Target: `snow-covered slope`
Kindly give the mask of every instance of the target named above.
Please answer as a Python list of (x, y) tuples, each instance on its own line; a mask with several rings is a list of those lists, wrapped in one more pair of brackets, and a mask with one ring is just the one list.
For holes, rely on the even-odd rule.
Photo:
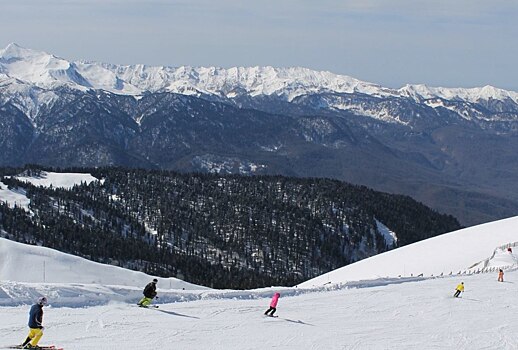
[(336, 93), (359, 93), (381, 97), (409, 97), (417, 100), (437, 98), (449, 100), (463, 100), (471, 102), (509, 99), (518, 104), (518, 93), (489, 86), (468, 89), (456, 88), (434, 88), (423, 85), (407, 85), (400, 89), (385, 88), (376, 84), (361, 81), (352, 77), (298, 67), (285, 68), (263, 67), (235, 67), (227, 69), (214, 67), (155, 67), (143, 65), (124, 66), (85, 61), (71, 62), (44, 52), (23, 48), (13, 42), (0, 52), (0, 84), (17, 86), (27, 84), (47, 89), (63, 85), (81, 90), (100, 89), (121, 94), (139, 95), (145, 92), (167, 91), (189, 95), (209, 94), (225, 98), (234, 98), (240, 95), (256, 96), (261, 95), (275, 95), (291, 102), (295, 97), (315, 93), (329, 92)]
[[(425, 276), (434, 276), (452, 274), (469, 271), (473, 272), (481, 268), (478, 263), (491, 257), (495, 249), (503, 245), (518, 242), (518, 234), (516, 230), (518, 226), (518, 216), (463, 229), (428, 239), (368, 258), (320, 276), (303, 283), (298, 287), (309, 287), (323, 285), (330, 283), (344, 283), (348, 281), (355, 281), (365, 279), (374, 279), (382, 277), (415, 276), (421, 275)], [(507, 266), (509, 261), (516, 259), (514, 255), (503, 262), (502, 266)]]
[[(42, 344), (54, 343), (67, 349), (107, 349), (115, 346), (127, 349), (157, 348), (202, 349), (373, 349), (515, 349), (518, 341), (514, 325), (518, 322), (518, 308), (515, 301), (518, 290), (518, 272), (516, 266), (506, 271), (504, 283), (497, 282), (495, 273), (419, 278), (399, 278), (332, 284), (311, 288), (267, 288), (251, 291), (181, 290), (168, 289), (168, 283), (174, 283), (173, 289), (188, 285), (173, 279), (159, 279), (160, 309), (141, 309), (132, 304), (140, 298), (141, 287), (152, 277), (114, 267), (89, 262), (41, 247), (28, 246), (0, 239), (0, 347), (21, 343), (27, 334), (26, 321), (30, 303), (41, 294), (49, 296), (50, 307), (45, 308), (45, 330)], [(451, 269), (481, 258), (489, 259), (487, 265), (495, 267), (512, 263), (517, 258), (505, 249), (494, 247), (516, 239), (511, 230), (518, 222), (518, 217), (461, 230), (406, 247), (370, 260), (363, 270), (365, 274), (353, 269), (359, 279), (368, 279), (373, 272), (393, 264), (396, 269), (404, 260), (430, 270), (440, 267)], [(262, 315), (268, 306), (270, 297), (275, 290), (280, 290), (281, 298), (277, 307), (278, 318), (268, 318)], [(346, 268), (330, 273), (334, 280), (344, 282), (353, 274), (345, 274)], [(452, 298), (454, 287), (463, 280), (466, 289), (459, 299)], [(46, 261), (46, 283), (42, 283), (43, 261)], [(414, 261), (416, 256), (421, 256), (421, 262)], [(102, 284), (88, 284), (97, 280)], [(57, 282), (48, 283), (52, 277)]]
[(30, 201), (26, 194), (24, 190), (18, 189), (10, 189), (4, 184), (0, 181), (0, 202), (5, 202), (11, 207), (15, 206), (24, 208), (28, 209)]
[(23, 175), (16, 176), (17, 180), (30, 183), (35, 186), (51, 187), (69, 189), (76, 185), (80, 185), (82, 183), (90, 184), (93, 181), (97, 181), (98, 179), (87, 173), (65, 173), (47, 172), (43, 171), (37, 176), (29, 176)]
[[(153, 278), (143, 273), (125, 269), (115, 266), (97, 263), (52, 249), (18, 243), (0, 237), (0, 280), (7, 281), (38, 283), (68, 283), (91, 284), (124, 286), (141, 287), (148, 283)], [(159, 284), (174, 289), (206, 289), (174, 278), (159, 278)]]
[[(261, 314), (267, 309), (272, 290), (255, 299), (245, 298), (255, 292), (243, 291), (231, 298), (206, 297), (201, 300), (162, 304), (159, 309), (143, 309), (125, 303), (115, 302), (102, 306), (73, 308), (52, 306), (45, 308), (44, 323), (46, 327), (40, 344), (55, 344), (69, 350), (82, 350), (120, 348), (135, 350), (146, 348), (194, 350), (205, 349), (216, 350), (303, 349), (342, 350), (412, 350), (445, 349), (468, 350), (488, 349), (515, 350), (518, 339), (515, 326), (518, 322), (518, 307), (515, 302), (518, 291), (518, 271), (505, 273), (506, 283), (498, 283), (494, 274), (432, 279), (417, 282), (325, 291), (289, 296), (282, 292), (277, 308), (278, 318), (267, 318)], [(26, 326), (29, 304), (12, 307), (0, 307), (0, 347), (21, 343), (29, 331)], [(465, 283), (466, 291), (459, 300), (452, 297), (453, 289), (461, 280)]]
[[(24, 175), (16, 176), (17, 180), (30, 183), (35, 186), (62, 188), (69, 189), (76, 185), (83, 183), (89, 184), (93, 181), (99, 180), (90, 174), (84, 173), (64, 173), (46, 172), (42, 171), (38, 176), (28, 176)], [(9, 189), (4, 183), (0, 182), (0, 202), (5, 202), (12, 207), (12, 206), (16, 205), (16, 206), (28, 209), (30, 201), (26, 196), (23, 189)]]

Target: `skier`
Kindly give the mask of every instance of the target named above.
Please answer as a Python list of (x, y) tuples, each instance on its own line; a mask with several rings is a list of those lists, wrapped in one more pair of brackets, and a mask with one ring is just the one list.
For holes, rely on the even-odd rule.
[(44, 328), (42, 324), (43, 320), (43, 306), (47, 305), (47, 298), (43, 296), (38, 298), (37, 303), (32, 306), (29, 313), (29, 318), (28, 325), (30, 329), (29, 334), (26, 339), (22, 344), (22, 348), (29, 348), (38, 349), (38, 343), (42, 336)]
[(158, 280), (155, 278), (153, 281), (147, 284), (143, 291), (144, 297), (136, 304), (142, 307), (148, 307), (151, 303), (153, 298), (157, 297), (156, 286)]
[(464, 284), (462, 281), (456, 288), (456, 293), (455, 291), (454, 297), (459, 297), (460, 293), (463, 292), (464, 292)]
[(504, 273), (502, 269), (499, 269), (498, 277), (498, 281), (500, 282), (504, 282), (503, 278), (504, 274)]
[(269, 309), (264, 313), (264, 315), (273, 317), (275, 312), (276, 312), (276, 307), (278, 302), (279, 296), (280, 298), (280, 293), (276, 292), (272, 298), (271, 301)]

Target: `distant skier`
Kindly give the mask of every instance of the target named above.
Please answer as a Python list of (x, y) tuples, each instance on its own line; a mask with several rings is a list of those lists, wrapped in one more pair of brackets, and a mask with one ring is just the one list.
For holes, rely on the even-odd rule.
[(158, 280), (155, 278), (153, 281), (147, 284), (143, 291), (144, 297), (136, 304), (142, 307), (148, 307), (151, 303), (153, 299), (153, 298), (157, 297), (156, 286)]
[(454, 297), (459, 297), (460, 293), (463, 292), (464, 292), (464, 284), (462, 281), (456, 288), (456, 293), (455, 291)]
[(38, 348), (38, 343), (43, 335), (44, 328), (42, 324), (43, 320), (43, 306), (47, 305), (47, 298), (43, 296), (43, 297), (38, 298), (37, 303), (32, 306), (29, 313), (29, 318), (28, 325), (30, 329), (29, 334), (26, 339), (22, 344), (22, 348)]
[(503, 278), (504, 274), (504, 273), (502, 269), (499, 269), (498, 277), (498, 281), (500, 282), (504, 282)]
[(275, 311), (276, 313), (276, 309), (278, 302), (278, 300), (280, 296), (280, 292), (276, 292), (272, 298), (271, 300), (269, 309), (263, 314), (269, 316), (274, 316)]

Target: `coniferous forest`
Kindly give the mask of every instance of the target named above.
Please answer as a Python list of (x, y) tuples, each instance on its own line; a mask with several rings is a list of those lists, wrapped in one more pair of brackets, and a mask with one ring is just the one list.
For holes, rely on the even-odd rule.
[[(460, 228), (458, 221), (452, 216), (440, 214), (406, 196), (388, 194), (330, 179), (180, 173), (169, 171), (114, 168), (86, 169), (66, 169), (67, 172), (88, 172), (100, 180), (89, 184), (82, 184), (69, 189), (36, 187), (17, 180), (13, 175), (23, 172), (35, 176), (43, 169), (31, 167), (23, 169), (0, 168), (1, 181), (10, 188), (25, 192), (30, 201), (30, 211), (17, 207), (10, 207), (0, 199), (0, 230), (8, 239), (45, 246), (100, 262), (112, 264), (164, 277), (173, 276), (194, 283), (216, 288), (251, 288), (274, 285), (292, 285), (353, 262), (388, 250)], [(378, 229), (381, 223), (397, 234), (397, 243), (388, 242)]]

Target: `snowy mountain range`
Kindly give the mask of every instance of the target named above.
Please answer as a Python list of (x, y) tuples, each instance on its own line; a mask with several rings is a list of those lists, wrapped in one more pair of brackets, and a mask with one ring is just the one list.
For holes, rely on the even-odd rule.
[[(66, 349), (103, 349), (115, 346), (134, 349), (150, 346), (163, 348), (173, 343), (180, 349), (259, 349), (281, 347), (285, 349), (463, 349), (515, 349), (517, 338), (514, 325), (517, 321), (515, 297), (518, 290), (517, 255), (505, 247), (514, 245), (517, 217), (453, 232), (367, 259), (309, 281), (294, 288), (276, 287), (242, 291), (199, 289), (192, 285), (186, 288), (182, 281), (161, 279), (158, 285), (159, 309), (143, 309), (133, 305), (141, 296), (142, 284), (154, 277), (135, 273), (111, 266), (94, 263), (42, 247), (29, 246), (0, 239), (0, 349), (19, 343), (25, 338), (27, 330), (25, 326), (30, 304), (40, 295), (47, 295), (50, 306), (45, 308), (43, 344), (55, 344)], [(263, 316), (272, 295), (276, 291), (281, 293), (275, 319)], [(452, 298), (455, 285), (464, 282), (465, 290), (459, 299)], [(497, 282), (495, 269), (505, 269), (504, 282)], [(462, 271), (438, 276), (437, 271), (454, 271), (458, 269)], [(43, 266), (47, 268), (47, 283), (43, 281)], [(483, 269), (474, 267), (481, 261), (489, 268)], [(413, 271), (422, 271), (422, 276), (410, 276)], [(410, 268), (403, 272), (400, 268), (405, 265)], [(421, 259), (417, 261), (412, 258), (419, 255)]]
[(345, 76), (302, 68), (236, 67), (227, 69), (212, 67), (154, 67), (143, 65), (126, 66), (84, 61), (73, 62), (47, 53), (10, 44), (0, 52), (0, 146), (5, 152), (0, 153), (0, 165), (15, 166), (32, 163), (63, 167), (117, 165), (190, 171), (285, 175), (335, 178), (389, 192), (407, 194), (440, 211), (455, 215), (465, 224), (475, 224), (515, 215), (518, 210), (518, 186), (514, 176), (518, 171), (518, 93), (489, 86), (478, 88), (438, 88), (421, 85), (407, 85), (399, 89), (391, 89)]
[[(147, 93), (166, 92), (198, 96), (209, 95), (231, 100), (238, 96), (247, 95), (252, 97), (273, 95), (291, 103), (297, 97), (313, 94), (330, 93), (362, 94), (380, 98), (410, 98), (417, 102), (429, 99), (428, 105), (434, 108), (445, 106), (439, 100), (475, 103), (494, 100), (518, 103), (518, 92), (502, 90), (489, 85), (479, 88), (453, 88), (429, 87), (425, 85), (407, 85), (399, 89), (390, 89), (371, 83), (361, 81), (352, 77), (298, 67), (286, 68), (262, 67), (235, 67), (227, 69), (215, 67), (193, 67), (187, 66), (175, 67), (136, 65), (125, 66), (86, 61), (71, 62), (67, 60), (45, 52), (24, 48), (12, 42), (4, 49), (0, 51), (0, 80), (4, 86), (12, 84), (15, 91), (25, 85), (46, 89), (53, 89), (64, 86), (83, 91), (90, 90), (103, 90), (118, 94), (137, 96)], [(338, 109), (346, 106), (334, 105)]]

